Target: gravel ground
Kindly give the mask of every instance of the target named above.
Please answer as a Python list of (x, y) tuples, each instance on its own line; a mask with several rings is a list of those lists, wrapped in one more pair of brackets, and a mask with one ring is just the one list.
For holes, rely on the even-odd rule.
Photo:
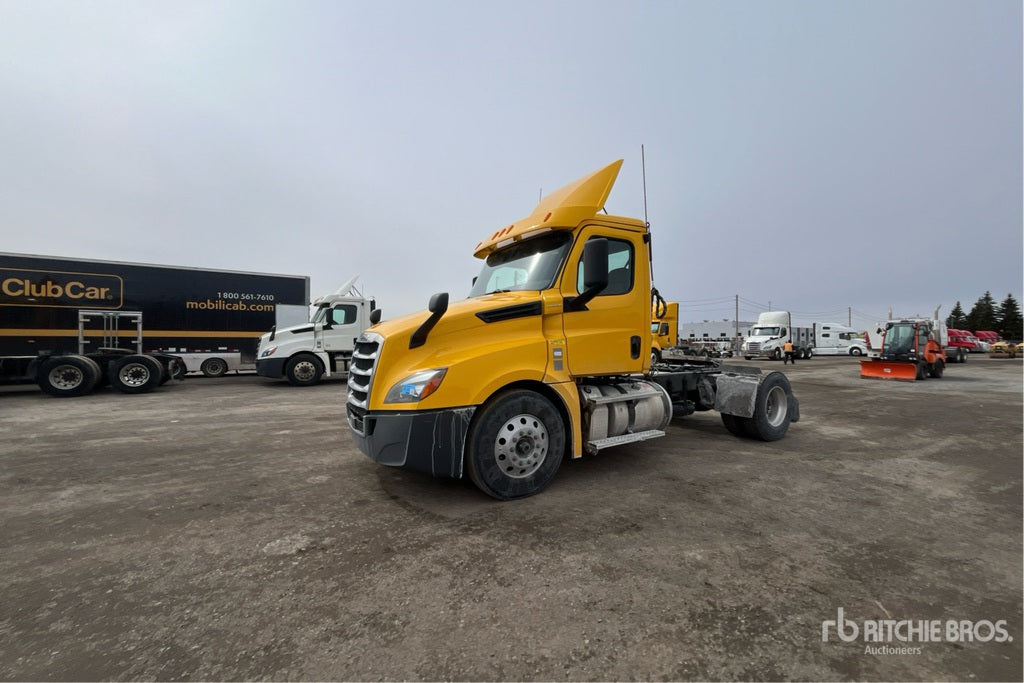
[[(967, 364), (951, 366), (942, 379), (910, 383), (861, 380), (854, 359), (818, 358), (784, 368), (801, 401), (802, 419), (783, 441), (765, 444), (731, 437), (713, 412), (674, 421), (666, 438), (629, 445), (565, 464), (548, 491), (523, 501), (496, 503), (463, 481), (446, 481), (378, 466), (355, 449), (343, 417), (346, 388), (342, 380), (303, 390), (253, 376), (191, 379), (140, 397), (105, 390), (85, 399), (54, 399), (29, 388), (0, 389), (0, 678), (7, 680), (661, 680), (709, 679), (1022, 680), (1022, 361), (972, 357)], [(910, 643), (884, 633), (894, 622), (909, 622), (917, 629)]]

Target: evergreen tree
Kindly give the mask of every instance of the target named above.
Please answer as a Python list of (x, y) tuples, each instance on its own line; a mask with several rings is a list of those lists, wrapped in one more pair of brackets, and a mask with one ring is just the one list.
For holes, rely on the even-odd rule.
[(996, 329), (996, 306), (990, 292), (988, 290), (974, 305), (966, 318), (966, 329), (973, 332), (980, 330), (992, 330)]
[(1000, 306), (996, 329), (1004, 339), (1018, 341), (1024, 339), (1024, 322), (1019, 305), (1012, 294), (1008, 294)]
[(966, 323), (966, 316), (961, 305), (961, 302), (958, 300), (946, 320), (947, 327), (951, 329), (963, 329)]

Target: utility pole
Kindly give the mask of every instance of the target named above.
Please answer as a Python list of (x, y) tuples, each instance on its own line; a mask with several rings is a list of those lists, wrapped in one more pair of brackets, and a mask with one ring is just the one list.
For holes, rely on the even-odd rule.
[(735, 317), (734, 322), (735, 328), (734, 335), (734, 339), (739, 339), (739, 312), (739, 298), (738, 293), (735, 297)]
[(848, 327), (852, 327), (852, 307), (848, 307)]

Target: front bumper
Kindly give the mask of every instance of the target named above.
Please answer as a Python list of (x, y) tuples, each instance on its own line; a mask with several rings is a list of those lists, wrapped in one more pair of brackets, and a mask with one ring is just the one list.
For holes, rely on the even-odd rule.
[(379, 464), (427, 473), (437, 477), (461, 478), (465, 443), (470, 422), (476, 408), (470, 407), (425, 411), (393, 412), (361, 412), (348, 405), (347, 417), (353, 438), (361, 451)]
[(282, 358), (273, 358), (271, 359), (261, 359), (256, 361), (255, 365), (257, 376), (280, 379), (284, 376), (284, 367), (287, 359)]

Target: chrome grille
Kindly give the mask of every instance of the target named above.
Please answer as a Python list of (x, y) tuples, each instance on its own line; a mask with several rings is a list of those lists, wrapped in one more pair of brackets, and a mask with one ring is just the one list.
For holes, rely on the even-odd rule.
[(347, 405), (364, 412), (368, 409), (370, 394), (372, 389), (375, 367), (384, 340), (379, 334), (364, 332), (357, 337), (349, 366), (348, 389)]

